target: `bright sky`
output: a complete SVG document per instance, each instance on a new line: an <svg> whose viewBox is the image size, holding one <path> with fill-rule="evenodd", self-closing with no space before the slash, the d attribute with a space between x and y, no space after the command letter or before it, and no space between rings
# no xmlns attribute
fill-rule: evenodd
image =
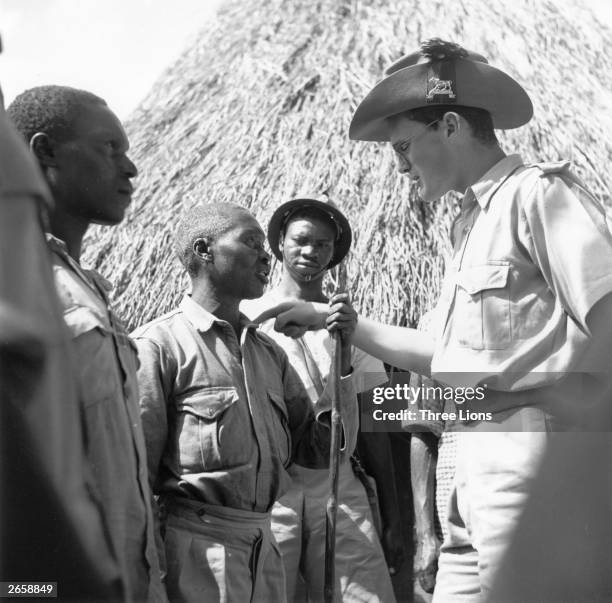
<svg viewBox="0 0 612 603"><path fill-rule="evenodd" d="M62 84L87 89L103 97L120 118L126 118L145 95L161 72L178 56L223 0L0 0L0 28L4 49L0 59L0 81L7 104L20 92L30 87L45 84ZM608 0L582 0L606 23L612 28L612 2Z"/></svg>
<svg viewBox="0 0 612 603"><path fill-rule="evenodd" d="M118 116L124 119L137 106L160 74L182 51L214 13L221 0L0 0L0 32L4 50L0 57L0 81L7 106L17 94L30 87L46 84L61 84L87 89L103 97Z"/></svg>

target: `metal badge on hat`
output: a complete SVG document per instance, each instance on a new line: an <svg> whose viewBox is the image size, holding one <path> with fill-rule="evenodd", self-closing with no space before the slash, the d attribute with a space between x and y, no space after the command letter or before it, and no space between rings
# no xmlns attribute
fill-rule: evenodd
<svg viewBox="0 0 612 603"><path fill-rule="evenodd" d="M426 100L428 104L451 104L456 103L456 77L454 60L445 60L433 62L428 70Z"/></svg>
<svg viewBox="0 0 612 603"><path fill-rule="evenodd" d="M427 100L433 100L434 95L447 95L449 99L453 99L457 97L453 92L452 88L453 80L442 80L432 76L429 80L428 88L429 90L426 96Z"/></svg>

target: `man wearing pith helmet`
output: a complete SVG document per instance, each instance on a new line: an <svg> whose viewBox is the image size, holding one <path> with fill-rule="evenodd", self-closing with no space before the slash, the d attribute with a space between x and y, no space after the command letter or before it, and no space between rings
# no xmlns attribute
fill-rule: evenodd
<svg viewBox="0 0 612 603"><path fill-rule="evenodd" d="M397 153L400 172L410 175L424 200L432 202L451 190L464 194L460 211L452 230L454 252L448 266L436 312L442 317L435 338L412 329L385 325L360 317L353 337L354 344L393 365L430 375L442 383L487 388L484 400L463 405L473 412L490 412L492 418L465 424L458 444L456 476L448 510L448 537L442 545L434 602L490 600L492 586L505 567L503 562L534 480L538 479L538 466L553 431L591 422L604 406L596 391L605 390L609 360L612 335L612 240L602 208L563 162L525 166L520 156L504 153L493 130L520 127L532 118L532 105L526 91L511 77L487 63L485 57L436 38L394 64L357 108L349 130L353 140L389 141ZM288 322L319 325L324 310L303 304L282 311L275 322L278 329ZM529 551L537 559L550 554L542 540L541 549ZM339 302L329 312L351 312ZM558 511L559 530L563 529L564 515Z"/></svg>
<svg viewBox="0 0 612 603"><path fill-rule="evenodd" d="M357 447L344 457L339 467L338 506L335 557L335 568L337 600L347 602L366 600L380 603L396 601L384 556L391 567L399 565L401 553L399 507L395 488L390 443L386 433L360 433ZM288 200L275 210L268 225L268 240L272 252L282 264L280 283L262 297L242 305L243 312L254 316L287 298L315 302L328 303L323 287L324 276L345 258L351 246L352 232L347 218L329 199L308 197ZM324 597L324 577L326 530L326 504L329 494L329 472L325 465L312 466L299 458L287 469L292 478L291 488L272 508L272 529L283 557L289 601L322 601ZM265 321L260 328L282 347L303 382L313 405L329 381L333 342L326 330L310 330L295 339L275 331L273 321ZM351 361L356 392L360 394L387 381L384 366L379 360L350 345L343 352ZM375 496L378 490L384 553L376 528L378 516L370 510L369 496ZM363 468L376 480L376 485Z"/></svg>

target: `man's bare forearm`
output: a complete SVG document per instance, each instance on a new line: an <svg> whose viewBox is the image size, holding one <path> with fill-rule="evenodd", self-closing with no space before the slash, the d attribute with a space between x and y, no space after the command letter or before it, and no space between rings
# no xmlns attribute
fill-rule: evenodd
<svg viewBox="0 0 612 603"><path fill-rule="evenodd" d="M359 316L355 329L352 343L370 354L396 367L429 376L434 348L433 338L425 332L410 328L387 325ZM320 303L287 301L267 310L254 320L259 322L276 316L275 329L292 337L301 336L306 329L319 329L329 325L330 321L341 320L342 316L356 315L350 305L341 302L330 306Z"/></svg>
<svg viewBox="0 0 612 603"><path fill-rule="evenodd" d="M433 338L427 334L412 328L387 325L360 316L353 337L353 344L370 354L395 367L416 372L423 375L430 375L434 344Z"/></svg>

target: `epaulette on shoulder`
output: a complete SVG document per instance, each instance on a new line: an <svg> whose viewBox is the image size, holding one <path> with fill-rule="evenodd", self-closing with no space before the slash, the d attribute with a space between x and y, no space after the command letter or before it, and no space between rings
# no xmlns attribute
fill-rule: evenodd
<svg viewBox="0 0 612 603"><path fill-rule="evenodd" d="M559 174L564 173L566 174L570 173L570 167L571 163L568 159L563 161L551 162L544 162L531 164L529 167L537 168L541 173L541 177L549 174Z"/></svg>
<svg viewBox="0 0 612 603"><path fill-rule="evenodd" d="M583 182L571 169L571 161L567 160L562 160L564 161L534 163L529 166L538 170L540 179L541 178L552 176L558 176L562 178L568 186L572 187L576 185L585 190L588 190L586 186Z"/></svg>
<svg viewBox="0 0 612 603"><path fill-rule="evenodd" d="M593 195L585 184L570 168L571 162L567 161L535 163L527 166L538 169L538 177L541 178L552 176L558 176L572 191L576 197L593 217L593 221L597 227L605 236L609 236L609 233L612 228L612 210L607 207L597 199ZM603 221L600 219L603 215Z"/></svg>
<svg viewBox="0 0 612 603"><path fill-rule="evenodd" d="M135 338L145 336L153 331L157 332L159 325L162 325L172 319L181 312L181 308L176 308L134 329L130 335ZM163 334L165 330L158 331Z"/></svg>

